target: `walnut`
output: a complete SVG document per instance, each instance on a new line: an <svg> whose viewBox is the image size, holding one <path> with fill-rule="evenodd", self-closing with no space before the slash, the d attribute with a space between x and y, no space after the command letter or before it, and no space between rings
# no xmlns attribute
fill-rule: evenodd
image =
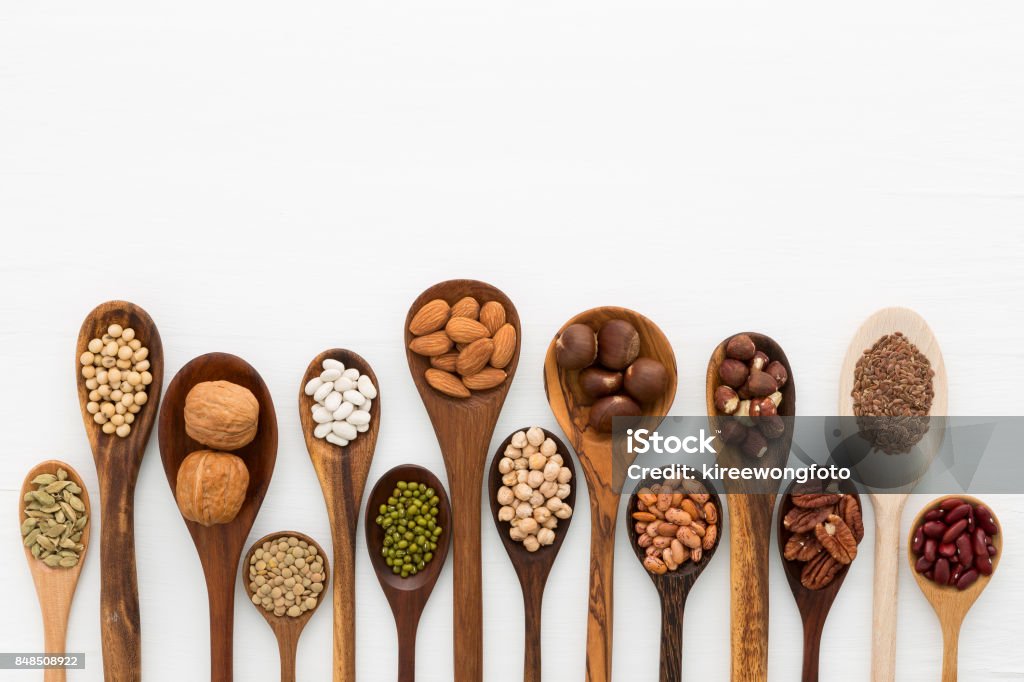
<svg viewBox="0 0 1024 682"><path fill-rule="evenodd" d="M189 454L182 463L178 471L176 489L176 499L182 516L205 526L228 523L236 517L245 499L249 481L248 471L242 459L232 454L207 450L201 450Z"/></svg>
<svg viewBox="0 0 1024 682"><path fill-rule="evenodd" d="M256 435L260 405L252 392L241 386L224 380L198 383L190 390L185 400L184 415L186 432L190 437L207 446L220 450L236 450L250 443Z"/></svg>

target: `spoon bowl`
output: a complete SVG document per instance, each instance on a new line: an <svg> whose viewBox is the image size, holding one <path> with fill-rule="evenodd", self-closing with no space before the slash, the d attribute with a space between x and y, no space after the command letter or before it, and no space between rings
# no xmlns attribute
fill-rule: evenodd
<svg viewBox="0 0 1024 682"><path fill-rule="evenodd" d="M252 442L232 452L244 461L249 473L249 483L244 502L233 521L208 527L183 518L195 545L204 570L209 600L211 647L211 681L230 682L233 677L233 617L235 574L246 539L264 499L277 460L278 428L273 402L265 383L253 367L239 357L224 353L210 353L193 359L180 370L169 385L160 411L159 440L162 462L173 498L176 490L178 471L183 461L190 453L208 448L186 434L184 419L184 405L187 394L197 384L208 381L224 380L246 388L252 392L259 404L258 430Z"/></svg>
<svg viewBox="0 0 1024 682"><path fill-rule="evenodd" d="M74 360L75 379L83 422L97 471L99 490L101 594L100 599L102 656L105 675L110 679L139 680L141 667L141 629L135 555L134 502L135 487L141 464L157 415L163 382L164 357L161 337L153 320L140 306L124 301L108 301L94 308L84 319L77 339ZM134 329L137 337L148 350L152 381L147 391L148 401L137 414L127 438L104 434L87 409L89 392L82 379L79 359L91 339L102 337L112 323Z"/></svg>
<svg viewBox="0 0 1024 682"><path fill-rule="evenodd" d="M309 620L320 606L329 586L329 561L322 547L307 535L293 531L282 531L269 534L256 541L246 553L241 570L241 581L247 595L252 594L249 590L249 569L254 553L265 543L276 538L285 537L295 537L316 549L322 561L324 578L323 585L324 589L317 597L315 606L296 617L286 615L278 616L258 605L253 605L264 618L273 631L278 642L280 659L282 682L296 682L296 656L299 637Z"/></svg>
<svg viewBox="0 0 1024 682"><path fill-rule="evenodd" d="M640 338L640 356L654 359L664 364L670 381L663 396L645 410L653 417L643 419L645 427L655 429L668 413L674 400L678 377L675 355L665 334L651 320L636 312L622 307L606 306L588 310L573 317L560 328L549 345L544 366L545 389L550 407L559 425L577 454L587 482L591 509L591 545L587 648L587 679L593 682L603 682L611 678L614 536L620 501L615 484L615 471L624 472L632 460L623 447L613 448L612 434L601 433L589 425L590 408L579 399L578 372L559 369L555 357L555 342L567 326L578 323L586 324L596 331L603 323L613 319L627 320L638 330Z"/></svg>
<svg viewBox="0 0 1024 682"><path fill-rule="evenodd" d="M59 460L47 460L33 467L28 473L20 490L18 523L20 527L24 519L24 495L35 488L31 481L41 474L55 474L59 468L68 472L67 480L72 481L81 488L80 497L90 518L83 529L80 543L84 546L76 566L68 568L51 567L35 557L27 546L23 548L36 589L42 615L44 630L44 651L48 654L63 654L66 650L66 636L70 609L89 545L92 509L86 487L80 475L73 467ZM44 672L44 682L63 682L66 678L66 670L62 668L47 668Z"/></svg>
<svg viewBox="0 0 1024 682"><path fill-rule="evenodd" d="M421 614L444 566L452 534L452 510L444 487L435 475L423 467L412 464L396 466L385 473L372 489L368 499L365 520L365 531L371 564L393 612L396 623L399 651L398 682L412 682L415 678L416 635ZM381 505L385 503L399 481L420 483L434 489L439 499L437 523L443 530L433 557L423 570L406 578L394 574L380 551L383 546L385 530L375 522Z"/></svg>
<svg viewBox="0 0 1024 682"><path fill-rule="evenodd" d="M525 633L524 679L528 682L541 682L541 644L542 600L547 579L573 517L559 520L553 543L534 552L529 552L522 543L512 540L509 535L510 523L499 520L498 516L501 506L497 501L497 493L503 484L499 465L516 432L527 431L528 427L513 432L499 445L493 458L488 477L489 502L496 529L520 581L524 599ZM571 472L571 487L569 495L562 501L575 511L577 486L576 472L569 450L561 440L548 430L543 429L546 438L553 440L566 468Z"/></svg>

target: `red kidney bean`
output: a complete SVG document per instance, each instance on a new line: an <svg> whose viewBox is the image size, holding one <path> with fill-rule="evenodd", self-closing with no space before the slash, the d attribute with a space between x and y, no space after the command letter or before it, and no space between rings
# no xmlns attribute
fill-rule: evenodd
<svg viewBox="0 0 1024 682"><path fill-rule="evenodd" d="M930 521L923 524L922 528L925 535L930 538L940 538L945 534L947 527L942 523L938 521Z"/></svg>
<svg viewBox="0 0 1024 682"><path fill-rule="evenodd" d="M979 575L978 570L972 569L963 573L957 581L956 586L959 590L964 590L971 586L978 579Z"/></svg>
<svg viewBox="0 0 1024 682"><path fill-rule="evenodd" d="M949 561L945 558L940 558L935 562L933 580L940 584L946 584L950 577L950 568Z"/></svg>
<svg viewBox="0 0 1024 682"><path fill-rule="evenodd" d="M939 503L939 508L948 512L948 511L965 505L966 503L962 498L946 498Z"/></svg>
<svg viewBox="0 0 1024 682"><path fill-rule="evenodd" d="M964 570L964 567L958 564L957 564L951 574L947 583L947 585L951 586L955 585Z"/></svg>
<svg viewBox="0 0 1024 682"><path fill-rule="evenodd" d="M980 555L975 558L974 566L981 575L990 576L993 571L993 563L991 557L986 554L984 555Z"/></svg>
<svg viewBox="0 0 1024 682"><path fill-rule="evenodd" d="M991 544L987 546L987 552L989 556L994 556L997 552L997 550L995 546Z"/></svg>
<svg viewBox="0 0 1024 682"><path fill-rule="evenodd" d="M925 540L924 532L922 527L918 527L913 537L912 546L912 550L914 554L919 556L922 553Z"/></svg>
<svg viewBox="0 0 1024 682"><path fill-rule="evenodd" d="M953 542L967 530L967 520L962 518L961 520L950 526L942 536L942 543L948 543Z"/></svg>
<svg viewBox="0 0 1024 682"><path fill-rule="evenodd" d="M935 539L930 538L926 540L924 547L923 556L927 561L934 563L936 559L936 554L938 545Z"/></svg>
<svg viewBox="0 0 1024 682"><path fill-rule="evenodd" d="M998 534L998 527L994 519L992 512L984 505L978 505L975 511L975 515L978 526L985 530L986 533L991 536Z"/></svg>
<svg viewBox="0 0 1024 682"><path fill-rule="evenodd" d="M949 558L954 557L957 551L957 546L952 543L945 543L938 546L938 553L942 556Z"/></svg>
<svg viewBox="0 0 1024 682"><path fill-rule="evenodd" d="M927 572L933 568L934 562L928 560L922 556L916 563L915 567L918 572L923 574Z"/></svg>
<svg viewBox="0 0 1024 682"><path fill-rule="evenodd" d="M929 511L924 515L923 519L926 521L937 521L942 519L944 515L944 511L938 508Z"/></svg>
<svg viewBox="0 0 1024 682"><path fill-rule="evenodd" d="M985 553L988 542L987 543L988 538L984 530L980 528L976 528L972 534L972 541L974 553L980 555Z"/></svg>
<svg viewBox="0 0 1024 682"><path fill-rule="evenodd" d="M971 565L973 563L975 554L972 547L972 542L970 536L966 533L957 538L955 545L959 555L959 560L962 565L967 566Z"/></svg>
<svg viewBox="0 0 1024 682"><path fill-rule="evenodd" d="M948 511L943 518L944 522L951 525L967 517L971 510L971 506L962 504Z"/></svg>

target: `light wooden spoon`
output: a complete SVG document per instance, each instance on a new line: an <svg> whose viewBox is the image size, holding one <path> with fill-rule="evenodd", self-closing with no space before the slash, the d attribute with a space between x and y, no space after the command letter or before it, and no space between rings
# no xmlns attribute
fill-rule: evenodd
<svg viewBox="0 0 1024 682"><path fill-rule="evenodd" d="M909 494L916 483L916 479L889 493L869 493L875 516L875 558L873 599L872 682L893 682L895 674L897 624L898 560L901 516ZM935 374L933 381L934 396L930 413L938 418L946 415L948 408L947 376L941 350L930 328L921 316L908 308L892 307L877 311L862 324L851 341L840 376L839 411L841 430L851 432L845 437L856 437L852 395L856 362L882 336L900 331L927 357ZM945 428L935 421L910 458L912 467L923 473L920 461L930 462L941 448ZM879 466L891 468L899 462L894 456L872 450L872 460L861 463L862 468L879 461Z"/></svg>
<svg viewBox="0 0 1024 682"><path fill-rule="evenodd" d="M942 674L941 682L956 682L958 675L958 643L961 626L968 611L988 585L998 566L1003 550L1003 535L1001 525L993 511L993 518L999 531L992 538L992 544L996 549L996 553L992 560L992 576L980 575L974 584L962 591L953 586L941 586L917 572L914 565L916 558L911 549L914 533L926 513L935 508L944 500L950 497L957 497L975 505L983 503L976 498L966 495L942 496L925 506L915 518L907 544L908 549L907 553L912 572L919 587L933 607L940 622L944 643Z"/></svg>
<svg viewBox="0 0 1024 682"><path fill-rule="evenodd" d="M265 543L276 538L293 536L315 548L322 561L324 569L323 591L317 596L315 606L295 618L287 615L278 616L260 606L253 604L270 626L278 642L282 682L296 682L296 656L299 637L312 615L321 605L329 584L329 563L328 558L322 547L307 535L294 531L281 531L267 535L255 542L246 553L241 569L241 581L246 594L251 595L249 588L249 569L252 555Z"/></svg>
<svg viewBox="0 0 1024 682"><path fill-rule="evenodd" d="M620 498L613 485L614 471L624 472L629 464L629 454L613 452L612 434L600 433L589 425L590 407L578 401L578 371L562 371L555 361L555 343L566 327L578 323L587 324L596 331L608 320L621 319L628 321L638 330L640 337L640 356L659 360L668 371L669 384L663 397L645 411L655 418L644 426L654 429L668 413L675 398L678 374L675 356L667 337L652 321L637 312L622 307L606 306L588 310L567 321L552 339L545 358L544 373L545 388L551 410L576 452L585 476L590 496L591 518L591 542L589 607L587 640L586 679L590 682L605 682L611 678L614 541ZM616 455L624 455L620 461L612 461Z"/></svg>
<svg viewBox="0 0 1024 682"><path fill-rule="evenodd" d="M35 585L41 609L44 628L44 651L48 654L62 654L66 652L66 634L71 606L89 543L92 509L86 487L81 477L73 467L59 460L47 460L35 466L27 475L20 491L18 526L24 521L24 497L27 492L36 488L31 481L40 474L55 474L59 468L68 472L68 480L74 481L81 489L80 498L91 518L82 531L81 544L85 546L80 554L78 564L72 568L49 567L42 561L34 557L28 547L23 548ZM44 682L63 682L66 678L66 670L62 668L46 668L44 672Z"/></svg>
<svg viewBox="0 0 1024 682"><path fill-rule="evenodd" d="M333 660L333 682L353 682L356 678L355 591L355 548L360 506L376 445L382 410L380 385L369 363L356 353L342 349L329 349L310 361L299 388L299 415L307 450L321 486L327 509L332 535L334 574L333 609L334 613ZM306 383L323 371L322 362L328 358L340 361L347 369L353 368L368 376L379 392L372 402L370 427L347 446L341 447L313 435L316 424L312 417L311 408L316 402L303 391Z"/></svg>

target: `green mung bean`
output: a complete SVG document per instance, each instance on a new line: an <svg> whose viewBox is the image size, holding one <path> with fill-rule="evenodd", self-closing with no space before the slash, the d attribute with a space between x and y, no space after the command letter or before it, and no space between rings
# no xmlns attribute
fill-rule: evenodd
<svg viewBox="0 0 1024 682"><path fill-rule="evenodd" d="M437 520L440 511L438 495L434 489L422 483L399 481L384 504L380 505L375 522L385 530L381 554L394 574L404 578L412 576L423 570L433 558L443 531Z"/></svg>

